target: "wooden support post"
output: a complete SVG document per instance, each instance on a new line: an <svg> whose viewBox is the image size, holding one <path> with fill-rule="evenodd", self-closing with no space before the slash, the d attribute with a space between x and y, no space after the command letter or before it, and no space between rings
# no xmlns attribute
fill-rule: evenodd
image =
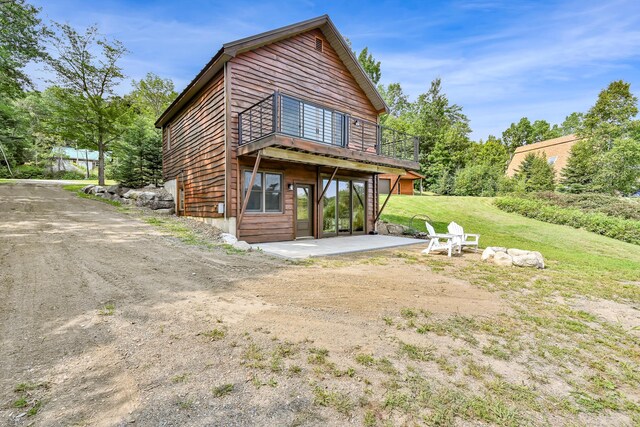
<svg viewBox="0 0 640 427"><path fill-rule="evenodd" d="M398 175L398 176L394 184L386 198L385 201L376 216L374 222L374 226L378 220L386 205L391 195L395 190L400 180L401 175Z"/></svg>
<svg viewBox="0 0 640 427"><path fill-rule="evenodd" d="M248 190L244 198L241 211L238 218L237 226L238 232L240 228L242 221L251 193L251 192L260 163L262 155L262 149L258 153L256 160L248 186Z"/></svg>
<svg viewBox="0 0 640 427"><path fill-rule="evenodd" d="M324 188L321 194L318 196L317 203L318 205L322 200L322 199L326 193L336 174L339 168L336 167L333 172L327 184Z"/></svg>

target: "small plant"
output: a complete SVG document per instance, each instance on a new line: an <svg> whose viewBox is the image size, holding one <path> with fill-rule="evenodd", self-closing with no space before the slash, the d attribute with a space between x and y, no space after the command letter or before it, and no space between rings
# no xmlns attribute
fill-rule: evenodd
<svg viewBox="0 0 640 427"><path fill-rule="evenodd" d="M234 384L224 384L219 386L212 388L212 393L214 397L218 398L223 397L233 392L234 388Z"/></svg>
<svg viewBox="0 0 640 427"><path fill-rule="evenodd" d="M189 374L187 373L185 373L181 375L177 375L172 378L172 382L175 383L182 383L186 382L189 376Z"/></svg>
<svg viewBox="0 0 640 427"><path fill-rule="evenodd" d="M355 358L356 362L362 365L367 366L371 366L374 364L375 360L373 356L368 354L359 354L355 356Z"/></svg>
<svg viewBox="0 0 640 427"><path fill-rule="evenodd" d="M321 365L326 363L327 362L326 358L328 355L328 350L319 348L313 348L309 349L309 351L311 353L308 357L308 362L311 364Z"/></svg>
<svg viewBox="0 0 640 427"><path fill-rule="evenodd" d="M326 390L323 388L316 386L314 389L314 404L321 406L334 408L337 411L343 414L348 415L353 409L354 405L348 395L333 391Z"/></svg>
<svg viewBox="0 0 640 427"><path fill-rule="evenodd" d="M382 318L384 319L383 320L387 326L392 326L393 324L393 319L391 317L387 316L386 316Z"/></svg>
<svg viewBox="0 0 640 427"><path fill-rule="evenodd" d="M289 371L291 374L298 375L302 372L302 368L300 366L296 365L293 365L289 367Z"/></svg>
<svg viewBox="0 0 640 427"><path fill-rule="evenodd" d="M194 403L192 399L186 399L188 400L179 401L178 404L179 408L185 410L192 409Z"/></svg>
<svg viewBox="0 0 640 427"><path fill-rule="evenodd" d="M107 303L103 308L99 310L98 314L101 316L111 316L115 314L115 304L111 303Z"/></svg>
<svg viewBox="0 0 640 427"><path fill-rule="evenodd" d="M244 358L243 363L250 367L260 369L264 368L264 362L265 356L260 347L256 343L251 343L247 349L244 354Z"/></svg>
<svg viewBox="0 0 640 427"><path fill-rule="evenodd" d="M434 359L433 351L436 350L432 347L422 347L401 342L400 345L400 353L407 356L409 359L423 361L429 361Z"/></svg>
<svg viewBox="0 0 640 427"><path fill-rule="evenodd" d="M414 310L410 308L404 308L402 309L401 310L401 316L406 319L415 319L417 316L417 312Z"/></svg>
<svg viewBox="0 0 640 427"><path fill-rule="evenodd" d="M23 408L27 406L28 404L28 403L25 397L20 397L20 398L15 401L14 400L13 407L18 408Z"/></svg>
<svg viewBox="0 0 640 427"><path fill-rule="evenodd" d="M226 336L226 332L222 329L214 328L214 329L207 331L198 334L210 339L212 341L217 341L222 339Z"/></svg>
<svg viewBox="0 0 640 427"><path fill-rule="evenodd" d="M41 401L36 401L34 405L27 411L27 416L30 417L35 416L38 412L41 407L42 404Z"/></svg>

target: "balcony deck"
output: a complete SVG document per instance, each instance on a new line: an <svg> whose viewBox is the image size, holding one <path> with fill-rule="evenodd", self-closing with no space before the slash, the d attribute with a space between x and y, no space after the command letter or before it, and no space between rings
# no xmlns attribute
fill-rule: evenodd
<svg viewBox="0 0 640 427"><path fill-rule="evenodd" d="M238 126L239 136L238 156L251 156L262 150L263 156L283 160L381 173L403 174L407 170L419 170L418 155L418 139L410 135L383 127L375 123L275 92L239 114Z"/></svg>

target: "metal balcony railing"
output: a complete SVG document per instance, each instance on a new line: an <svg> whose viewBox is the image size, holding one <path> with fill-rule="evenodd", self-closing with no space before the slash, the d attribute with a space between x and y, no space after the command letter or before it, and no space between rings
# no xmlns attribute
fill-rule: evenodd
<svg viewBox="0 0 640 427"><path fill-rule="evenodd" d="M238 116L239 145L243 145L274 134L281 134L324 144L346 148L396 159L418 162L418 151L419 143L417 137L379 125L379 124L336 111L327 107L275 92L241 112Z"/></svg>

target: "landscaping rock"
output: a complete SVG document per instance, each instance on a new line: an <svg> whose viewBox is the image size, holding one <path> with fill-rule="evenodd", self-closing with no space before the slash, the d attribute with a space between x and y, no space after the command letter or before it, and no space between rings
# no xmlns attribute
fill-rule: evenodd
<svg viewBox="0 0 640 427"><path fill-rule="evenodd" d="M136 202L137 205L147 207L153 210L164 209L169 209L174 207L174 201L153 200L146 202L144 202L139 199Z"/></svg>
<svg viewBox="0 0 640 427"><path fill-rule="evenodd" d="M83 187L81 191L86 194L90 194L92 189L96 186L91 184L84 187Z"/></svg>
<svg viewBox="0 0 640 427"><path fill-rule="evenodd" d="M169 201L173 202L173 196L167 191L163 189L159 189L161 190L155 192L156 194L156 200L161 201Z"/></svg>
<svg viewBox="0 0 640 427"><path fill-rule="evenodd" d="M144 204L151 201L156 199L156 194L155 192L147 191L143 191L139 193L137 198L137 202L142 203L138 205L140 206L144 206Z"/></svg>
<svg viewBox="0 0 640 427"><path fill-rule="evenodd" d="M493 258L496 253L491 247L488 247L483 251L481 259L484 261L486 261L492 258Z"/></svg>
<svg viewBox="0 0 640 427"><path fill-rule="evenodd" d="M377 225L377 230L379 234L385 235L389 234L387 226L387 224L383 222L379 222Z"/></svg>
<svg viewBox="0 0 640 427"><path fill-rule="evenodd" d="M238 250L245 251L249 251L252 249L250 245L245 241L236 241L236 242L232 244L233 248Z"/></svg>
<svg viewBox="0 0 640 427"><path fill-rule="evenodd" d="M221 233L219 237L222 242L226 244L230 244L232 245L238 241L236 237L228 233Z"/></svg>
<svg viewBox="0 0 640 427"><path fill-rule="evenodd" d="M408 231L408 228L404 226L396 224L387 224L388 235L389 234L396 235L400 235L404 234L407 229Z"/></svg>
<svg viewBox="0 0 640 427"><path fill-rule="evenodd" d="M503 266L511 266L513 265L513 261L512 257L508 254L504 252L495 252L495 254L493 258L493 260L496 265Z"/></svg>
<svg viewBox="0 0 640 427"><path fill-rule="evenodd" d="M88 194L92 194L96 195L101 193L105 193L105 191L106 191L104 187L96 185L97 186L93 186L89 191L91 192Z"/></svg>
<svg viewBox="0 0 640 427"><path fill-rule="evenodd" d="M171 215L174 213L174 209L172 208L161 209L163 208L154 210L155 215L156 214L163 215Z"/></svg>
<svg viewBox="0 0 640 427"><path fill-rule="evenodd" d="M544 269L544 260L540 252L534 251L518 251L524 253L512 255L513 265L521 267L531 267L535 268Z"/></svg>
<svg viewBox="0 0 640 427"><path fill-rule="evenodd" d="M134 190L129 190L122 196L128 199L135 200L136 200L141 192L142 191Z"/></svg>

